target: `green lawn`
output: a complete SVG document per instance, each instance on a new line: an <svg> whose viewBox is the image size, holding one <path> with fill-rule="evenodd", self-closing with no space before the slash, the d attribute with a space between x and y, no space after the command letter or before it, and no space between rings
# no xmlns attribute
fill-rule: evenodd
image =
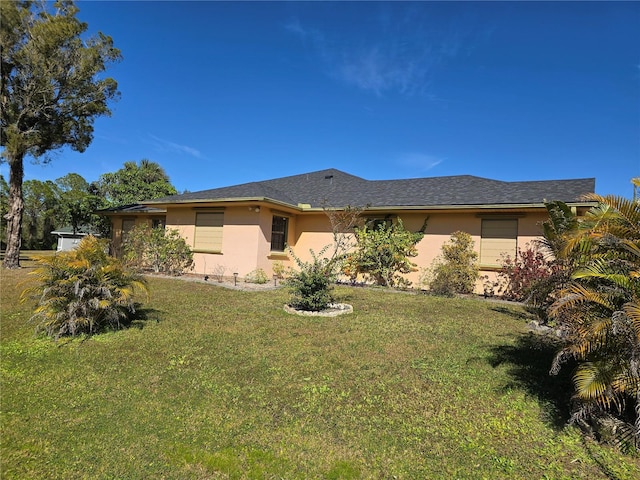
<svg viewBox="0 0 640 480"><path fill-rule="evenodd" d="M446 299L371 289L337 288L338 300L354 305L354 314L335 318L312 318L287 315L282 308L288 296L284 290L257 292L230 291L213 285L162 279L150 279L151 296L141 319L127 330L57 343L35 335L28 321L32 305L18 305L19 284L30 270L1 271L1 386L0 477L27 479L113 478L122 479L244 479L370 478L379 479L465 478L478 479L640 478L640 460L586 440L574 429L565 427L570 383L567 376L549 378L547 371L555 347L526 332L526 316L519 308L469 299Z"/></svg>

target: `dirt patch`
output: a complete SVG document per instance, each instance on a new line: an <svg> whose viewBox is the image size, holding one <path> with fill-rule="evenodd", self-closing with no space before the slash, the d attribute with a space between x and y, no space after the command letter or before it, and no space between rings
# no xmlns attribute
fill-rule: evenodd
<svg viewBox="0 0 640 480"><path fill-rule="evenodd" d="M234 279L225 277L221 281L211 276L206 276L194 274L186 274L179 276L171 276L156 274L149 274L148 276L152 277L173 279L183 281L199 283L204 283L225 288L237 290L252 291L272 290L284 287L283 286L280 281L276 281L275 285L273 280L263 284L245 282L244 280L239 278L234 281Z"/></svg>
<svg viewBox="0 0 640 480"><path fill-rule="evenodd" d="M351 305L339 303L333 303L329 304L329 308L321 311L311 311L299 310L287 305L284 306L284 310L288 313L293 314L304 316L312 316L333 317L346 314L349 314L353 312L353 308Z"/></svg>

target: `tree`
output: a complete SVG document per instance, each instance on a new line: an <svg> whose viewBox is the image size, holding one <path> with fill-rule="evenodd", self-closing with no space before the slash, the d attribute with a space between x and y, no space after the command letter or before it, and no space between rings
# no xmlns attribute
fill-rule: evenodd
<svg viewBox="0 0 640 480"><path fill-rule="evenodd" d="M0 1L0 41L1 49L0 88L2 159L9 164L9 210L7 214L7 248L3 265L8 268L19 268L22 218L24 205L22 187L24 172L23 163L26 156L47 161L51 151L67 146L82 153L89 145L93 137L93 123L96 117L110 114L107 102L118 97L117 84L114 79L99 77L109 64L120 59L120 51L114 47L111 38L101 33L88 39L83 36L88 26L76 18L78 9L71 0L58 0L53 5L42 2L26 1Z"/></svg>
<svg viewBox="0 0 640 480"><path fill-rule="evenodd" d="M75 173L71 173L56 180L59 190L60 205L63 213L63 222L68 224L72 227L74 235L78 231L81 226L90 225L95 216L93 213L99 206L102 200L101 198L93 194L90 184L81 176Z"/></svg>
<svg viewBox="0 0 640 480"><path fill-rule="evenodd" d="M9 211L8 207L9 187L3 175L0 175L0 220L5 219L8 212ZM0 246L3 250L5 248L4 241L6 237L6 225L4 221L0 221Z"/></svg>
<svg viewBox="0 0 640 480"><path fill-rule="evenodd" d="M22 237L22 247L29 249L50 249L54 247L56 238L50 233L63 224L60 194L57 184L49 180L43 182L38 180L26 180L23 186L24 203Z"/></svg>
<svg viewBox="0 0 640 480"><path fill-rule="evenodd" d="M153 199L176 194L176 190L170 182L169 178L160 165L144 158L139 164L131 161L125 162L123 168L115 172L102 174L97 183L98 189L111 207L133 204L140 201Z"/></svg>
<svg viewBox="0 0 640 480"><path fill-rule="evenodd" d="M581 220L577 228L568 231L563 242L566 255L577 259L570 283L558 291L558 299L549 310L565 334L566 344L556 357L552 369L553 374L570 358L579 362L574 374L577 407L572 416L573 420L627 445L640 446L640 202L613 196L604 197L593 194L585 198L598 202Z"/></svg>
<svg viewBox="0 0 640 480"><path fill-rule="evenodd" d="M411 232L405 229L402 220L398 218L397 223L387 222L381 222L376 226L370 227L366 225L361 228L356 228L356 248L355 252L347 256L343 271L353 279L360 273L378 285L392 287L410 284L402 275L416 270L416 265L408 259L417 256L416 244L423 238L426 221L421 231L417 232Z"/></svg>

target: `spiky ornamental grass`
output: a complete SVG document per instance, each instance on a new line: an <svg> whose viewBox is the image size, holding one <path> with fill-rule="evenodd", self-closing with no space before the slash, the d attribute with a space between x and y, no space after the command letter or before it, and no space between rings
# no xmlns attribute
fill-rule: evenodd
<svg viewBox="0 0 640 480"><path fill-rule="evenodd" d="M59 254L52 257L40 257L37 262L38 267L30 274L37 283L25 289L21 297L23 301L36 296L38 303L31 320L37 322L37 330L55 338L85 334L91 334L106 329L120 329L136 311L136 292L147 292L145 281L141 276L126 269L118 259L109 256L106 252L106 243L92 236L83 238L76 250Z"/></svg>

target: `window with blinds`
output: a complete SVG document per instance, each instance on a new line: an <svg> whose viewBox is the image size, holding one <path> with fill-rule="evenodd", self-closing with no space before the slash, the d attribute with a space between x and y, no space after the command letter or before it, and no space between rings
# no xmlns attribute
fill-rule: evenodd
<svg viewBox="0 0 640 480"><path fill-rule="evenodd" d="M198 212L196 215L195 229L194 250L213 251L218 252L222 250L223 216L223 212Z"/></svg>
<svg viewBox="0 0 640 480"><path fill-rule="evenodd" d="M503 220L493 219L483 219L481 230L480 264L484 266L501 266L501 256L505 254L515 259L517 251L517 243L518 219Z"/></svg>

